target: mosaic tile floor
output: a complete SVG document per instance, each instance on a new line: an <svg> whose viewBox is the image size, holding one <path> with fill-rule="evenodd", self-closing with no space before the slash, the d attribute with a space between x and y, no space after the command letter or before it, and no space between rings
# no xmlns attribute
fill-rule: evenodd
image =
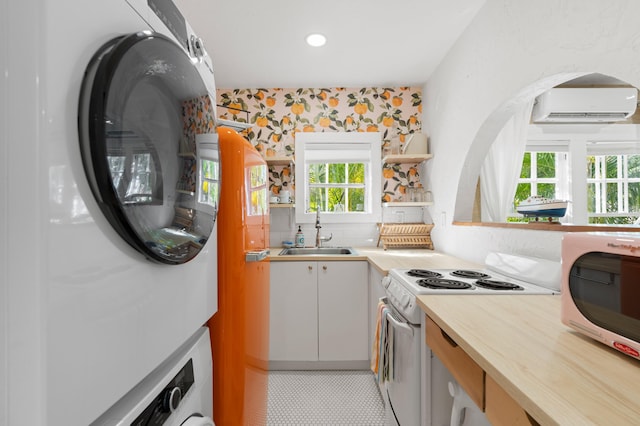
<svg viewBox="0 0 640 426"><path fill-rule="evenodd" d="M269 375L268 390L268 426L294 426L313 425L332 426L336 425L353 426L384 426L384 405L373 375L370 371L271 371Z"/></svg>

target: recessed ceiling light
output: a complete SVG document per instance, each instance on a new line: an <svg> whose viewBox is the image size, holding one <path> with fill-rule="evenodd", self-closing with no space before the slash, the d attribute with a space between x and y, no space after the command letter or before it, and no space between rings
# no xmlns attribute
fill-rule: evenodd
<svg viewBox="0 0 640 426"><path fill-rule="evenodd" d="M326 42L326 38L324 35L320 34L311 34L306 37L306 41L310 46L317 47L323 46Z"/></svg>

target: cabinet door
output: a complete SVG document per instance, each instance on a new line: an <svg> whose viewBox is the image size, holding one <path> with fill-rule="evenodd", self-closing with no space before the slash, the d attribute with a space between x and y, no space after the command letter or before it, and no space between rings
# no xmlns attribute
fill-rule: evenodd
<svg viewBox="0 0 640 426"><path fill-rule="evenodd" d="M272 262L270 266L270 360L281 361L316 361L318 357L317 308L317 267L316 262Z"/></svg>
<svg viewBox="0 0 640 426"><path fill-rule="evenodd" d="M368 306L367 261L334 261L332 262L318 262L318 324L319 360L326 361L368 360Z"/></svg>
<svg viewBox="0 0 640 426"><path fill-rule="evenodd" d="M369 275L368 279L369 295L369 340L368 345L370 352L374 342L377 325L377 316L379 299L385 297L384 287L382 285L382 280L383 276L373 265L368 265ZM369 357L372 355L369 352Z"/></svg>

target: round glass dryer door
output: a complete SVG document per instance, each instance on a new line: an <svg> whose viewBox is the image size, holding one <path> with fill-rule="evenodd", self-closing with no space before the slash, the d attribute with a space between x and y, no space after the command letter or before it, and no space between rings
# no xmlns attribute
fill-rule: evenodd
<svg viewBox="0 0 640 426"><path fill-rule="evenodd" d="M141 32L115 39L104 45L94 56L87 69L80 97L79 118L80 145L84 167L93 193L103 213L120 236L130 245L153 261L169 264L182 264L194 258L204 246L214 229L219 198L219 154L214 123L213 97L191 59L181 47L163 35L149 32Z"/></svg>

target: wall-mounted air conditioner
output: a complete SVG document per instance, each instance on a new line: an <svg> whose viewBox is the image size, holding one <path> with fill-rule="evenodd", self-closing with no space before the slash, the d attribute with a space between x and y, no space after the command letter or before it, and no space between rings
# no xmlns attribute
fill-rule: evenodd
<svg viewBox="0 0 640 426"><path fill-rule="evenodd" d="M636 88L627 88L613 87L611 88L554 88L537 97L532 114L532 121L538 123L605 123L625 120L635 113L638 99L638 92Z"/></svg>

